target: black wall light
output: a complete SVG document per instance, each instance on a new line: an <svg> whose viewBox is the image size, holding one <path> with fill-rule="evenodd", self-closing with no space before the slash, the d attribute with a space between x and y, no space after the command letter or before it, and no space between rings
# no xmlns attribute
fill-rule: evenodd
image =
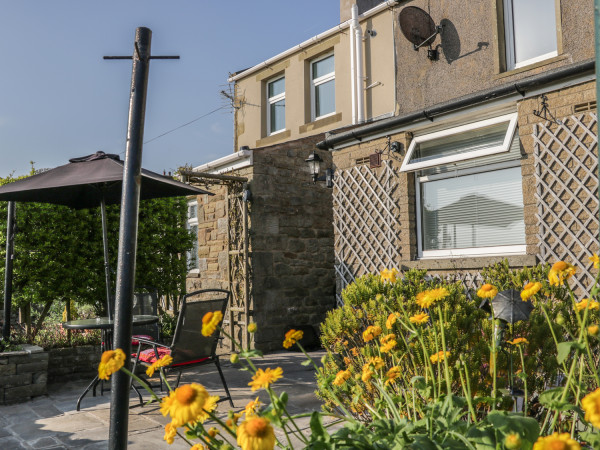
<svg viewBox="0 0 600 450"><path fill-rule="evenodd" d="M323 161L319 155L314 151L308 156L308 157L305 161L307 162L314 184L318 181L326 181L326 187L331 188L333 187L334 169L330 168L325 169L325 175L319 177L319 175Z"/></svg>

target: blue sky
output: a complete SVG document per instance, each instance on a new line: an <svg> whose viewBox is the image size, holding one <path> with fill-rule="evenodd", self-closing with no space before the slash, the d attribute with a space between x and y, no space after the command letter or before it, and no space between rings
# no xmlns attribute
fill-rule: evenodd
<svg viewBox="0 0 600 450"><path fill-rule="evenodd" d="M181 61L151 61L145 132L146 141L219 108L224 108L189 125L146 144L143 155L143 166L154 171L173 171L185 164L198 165L233 152L232 112L219 92L227 87L228 73L252 66L338 24L339 20L339 0L257 0L249 1L195 0L0 0L0 177L27 173L33 160L36 168L50 168L67 163L69 158L86 155L99 150L124 156L131 72L131 61L106 61L101 58L106 55L131 55L136 27L145 26L153 30L152 51L153 55L181 55Z"/></svg>

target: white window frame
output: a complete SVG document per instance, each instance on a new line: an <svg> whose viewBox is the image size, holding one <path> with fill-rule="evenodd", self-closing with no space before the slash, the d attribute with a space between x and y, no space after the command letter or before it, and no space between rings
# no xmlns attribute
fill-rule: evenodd
<svg viewBox="0 0 600 450"><path fill-rule="evenodd" d="M320 85L333 80L334 82L334 90L335 88L335 57L334 52L330 52L312 61L311 61L309 69L310 82L311 98L311 120L313 121L331 116L336 113L335 107L333 112L329 113L319 116L316 115L316 87ZM313 65L334 55L334 70L331 72L315 79L313 79ZM335 102L335 96L334 99Z"/></svg>
<svg viewBox="0 0 600 450"><path fill-rule="evenodd" d="M513 0L503 0L505 48L507 70L513 70L523 67L558 56L558 49L554 51L517 63L516 62L515 48L513 12ZM556 19L555 20L555 32L558 32L557 28Z"/></svg>
<svg viewBox="0 0 600 450"><path fill-rule="evenodd" d="M495 154L509 151L516 128L517 124L517 112L500 116L455 127L444 130L415 137L412 141L409 147L400 169L401 172L413 171L436 166ZM410 161L417 145L417 144L449 136L463 133L469 131L497 124L503 122L509 122L506 134L502 144L500 145L479 150L447 156L419 162L411 163Z"/></svg>
<svg viewBox="0 0 600 450"><path fill-rule="evenodd" d="M285 88L283 93L276 95L272 97L269 97L269 85L282 79L284 79L285 84L285 74L274 78L266 82L267 109L267 115L266 113L267 121L267 135L269 136L283 132L286 130L285 121L285 109L284 112L284 125L282 129L276 130L271 130L271 105L285 99Z"/></svg>
<svg viewBox="0 0 600 450"><path fill-rule="evenodd" d="M186 227L189 230L194 226L198 227L198 200L192 200L187 202L187 216L188 214ZM192 250L188 251L186 255L188 268L188 273L199 273L199 258L197 253L195 259L196 263L196 267L189 267L192 260L192 256L191 251L193 251L193 247ZM196 215L194 218L190 218L190 208L195 206L196 210ZM198 249L198 235L196 234L195 238L196 240L195 244L196 252Z"/></svg>
<svg viewBox="0 0 600 450"><path fill-rule="evenodd" d="M521 163L520 160L513 160L504 162L479 166L450 172L419 177L415 177L416 207L417 212L416 217L418 251L417 254L418 259L428 259L462 257L472 257L492 255L522 255L526 253L526 244L499 246L477 247L455 249L433 250L424 251L422 240L423 238L421 210L421 188L420 184L425 182L474 174L494 171L516 167L520 167Z"/></svg>

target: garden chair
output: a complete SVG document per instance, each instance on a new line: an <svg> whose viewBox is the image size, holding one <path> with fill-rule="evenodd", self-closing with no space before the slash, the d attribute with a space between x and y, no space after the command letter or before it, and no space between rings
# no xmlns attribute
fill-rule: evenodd
<svg viewBox="0 0 600 450"><path fill-rule="evenodd" d="M218 340L220 339L220 330L215 331L212 336L206 337L201 334L202 326L202 319L207 312L221 311L225 315L230 293L229 291L218 289L207 289L193 292L184 296L171 346L164 345L144 338L139 339L140 346L135 358L133 369L135 371L137 364L148 366L165 355L170 355L173 359L172 364L165 368L166 374L171 371L178 370L178 375L176 385L178 387L183 369L209 364L215 364L225 391L227 395L218 401L229 400L230 406L234 407L219 361L219 357L216 353Z"/></svg>
<svg viewBox="0 0 600 450"><path fill-rule="evenodd" d="M156 288L146 287L141 287L134 292L132 312L133 315L149 315L158 316L158 291ZM160 340L160 331L159 322L153 324L140 326L134 326L132 332L132 348L139 345L138 338L159 342Z"/></svg>

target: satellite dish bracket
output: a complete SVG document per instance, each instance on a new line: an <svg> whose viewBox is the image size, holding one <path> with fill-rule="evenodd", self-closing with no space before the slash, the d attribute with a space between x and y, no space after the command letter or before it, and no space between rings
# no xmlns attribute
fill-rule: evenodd
<svg viewBox="0 0 600 450"><path fill-rule="evenodd" d="M435 32L421 43L417 45L418 44L413 44L413 47L415 51L417 51L429 41L438 34L441 33L442 29L442 25L437 25L435 28Z"/></svg>

